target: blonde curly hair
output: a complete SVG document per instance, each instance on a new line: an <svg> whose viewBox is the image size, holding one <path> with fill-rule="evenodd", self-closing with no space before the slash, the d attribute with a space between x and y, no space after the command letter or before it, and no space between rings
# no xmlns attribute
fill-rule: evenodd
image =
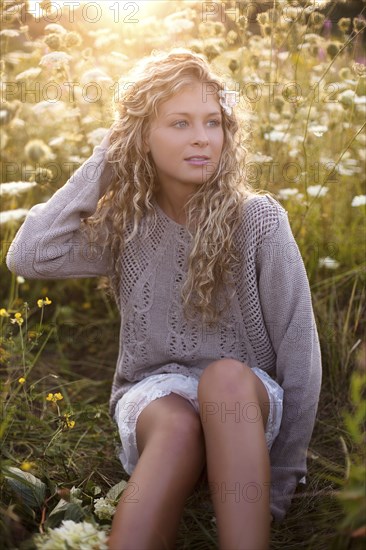
<svg viewBox="0 0 366 550"><path fill-rule="evenodd" d="M105 281L104 288L111 292L119 307L120 270L119 261L126 244L140 232L143 218L147 220L146 229L151 230L150 220L156 220L156 212L152 201L158 189L157 173L150 153L146 154L144 146L152 121L158 114L159 105L195 82L213 85L218 92L225 89L224 83L211 69L205 57L184 48L174 48L167 52L161 52L142 59L124 81L120 80L119 85L124 82L123 91L115 103L115 121L111 128L107 160L113 165L113 176L107 192L100 200L93 216L83 220L82 228L87 231L90 238L94 240L102 227L108 227L104 244L112 252L113 272ZM239 261L234 244L234 233L241 219L243 202L251 195L259 195L263 192L254 190L243 176L237 177L245 159L246 150L238 134L239 126L235 113L229 114L222 108L224 143L218 167L189 199L185 207L188 231L193 239L189 257L187 277L181 290L184 317L193 319L191 307L201 314L203 322L216 323L229 303L227 298L223 309L219 310L216 301L219 289L230 284L228 279L234 262ZM128 231L133 222L133 231Z"/></svg>

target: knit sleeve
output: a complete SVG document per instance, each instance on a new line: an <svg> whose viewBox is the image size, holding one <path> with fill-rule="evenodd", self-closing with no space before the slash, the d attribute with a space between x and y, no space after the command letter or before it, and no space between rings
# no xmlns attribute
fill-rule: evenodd
<svg viewBox="0 0 366 550"><path fill-rule="evenodd" d="M319 398L321 382L321 354L309 283L303 260L289 224L287 212L283 210L276 228L268 237L264 239L257 252L257 271L259 294L264 321L276 355L276 378L284 391L283 414L280 431L270 451L271 471L271 512L277 522L282 521L291 503L292 498L298 484L307 472L307 452L314 426Z"/></svg>
<svg viewBox="0 0 366 550"><path fill-rule="evenodd" d="M108 148L108 133L100 145L95 146L92 154L73 174L63 187L57 190L47 202L38 204L31 208L9 247L6 258L6 263L10 271L29 279L70 278L77 278L107 275L111 268L111 257L108 249L103 250L101 243L88 241L86 236L81 230L81 219L91 216L96 210L98 201L104 194L111 180L112 172L111 164L106 162L106 152Z"/></svg>

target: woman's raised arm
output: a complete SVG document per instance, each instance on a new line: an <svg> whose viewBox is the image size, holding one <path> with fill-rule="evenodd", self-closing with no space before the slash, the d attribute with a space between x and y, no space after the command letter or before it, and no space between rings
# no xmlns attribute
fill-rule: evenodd
<svg viewBox="0 0 366 550"><path fill-rule="evenodd" d="M10 271L29 279L77 278L107 275L111 268L111 258L108 248L102 253L102 245L96 242L90 243L81 229L81 219L91 216L96 210L98 201L105 193L112 177L112 166L106 160L106 154L109 144L110 130L103 139L100 145L95 146L92 154L73 174L62 188L58 189L47 202L38 204L31 208L9 247L6 258L6 263Z"/></svg>

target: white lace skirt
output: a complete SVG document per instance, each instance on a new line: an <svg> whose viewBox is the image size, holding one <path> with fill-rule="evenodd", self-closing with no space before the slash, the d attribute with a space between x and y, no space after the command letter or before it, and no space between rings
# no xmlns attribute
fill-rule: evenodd
<svg viewBox="0 0 366 550"><path fill-rule="evenodd" d="M137 463L139 456L136 440L136 425L139 415L146 406L155 399L165 396L173 392L187 399L199 414L199 403L197 398L198 380L191 376L173 373L166 373L150 376L134 385L117 403L114 419L117 423L122 445L119 456L124 469L127 474L131 475ZM279 432L282 417L283 403L283 389L264 371L255 367L251 370L261 379L267 390L269 398L270 408L265 433L268 450L270 450L273 443ZM254 420L253 411L248 407L246 413L249 419Z"/></svg>

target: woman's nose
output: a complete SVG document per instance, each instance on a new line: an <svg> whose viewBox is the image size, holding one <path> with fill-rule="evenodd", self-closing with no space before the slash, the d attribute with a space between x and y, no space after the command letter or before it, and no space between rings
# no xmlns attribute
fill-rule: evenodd
<svg viewBox="0 0 366 550"><path fill-rule="evenodd" d="M194 139L193 137L194 142L200 145L204 145L208 143L209 140L208 139L207 135L203 129L199 129L201 130L197 130L194 134Z"/></svg>
<svg viewBox="0 0 366 550"><path fill-rule="evenodd" d="M208 139L206 138L198 138L194 140L194 143L200 146L203 146L208 144Z"/></svg>

